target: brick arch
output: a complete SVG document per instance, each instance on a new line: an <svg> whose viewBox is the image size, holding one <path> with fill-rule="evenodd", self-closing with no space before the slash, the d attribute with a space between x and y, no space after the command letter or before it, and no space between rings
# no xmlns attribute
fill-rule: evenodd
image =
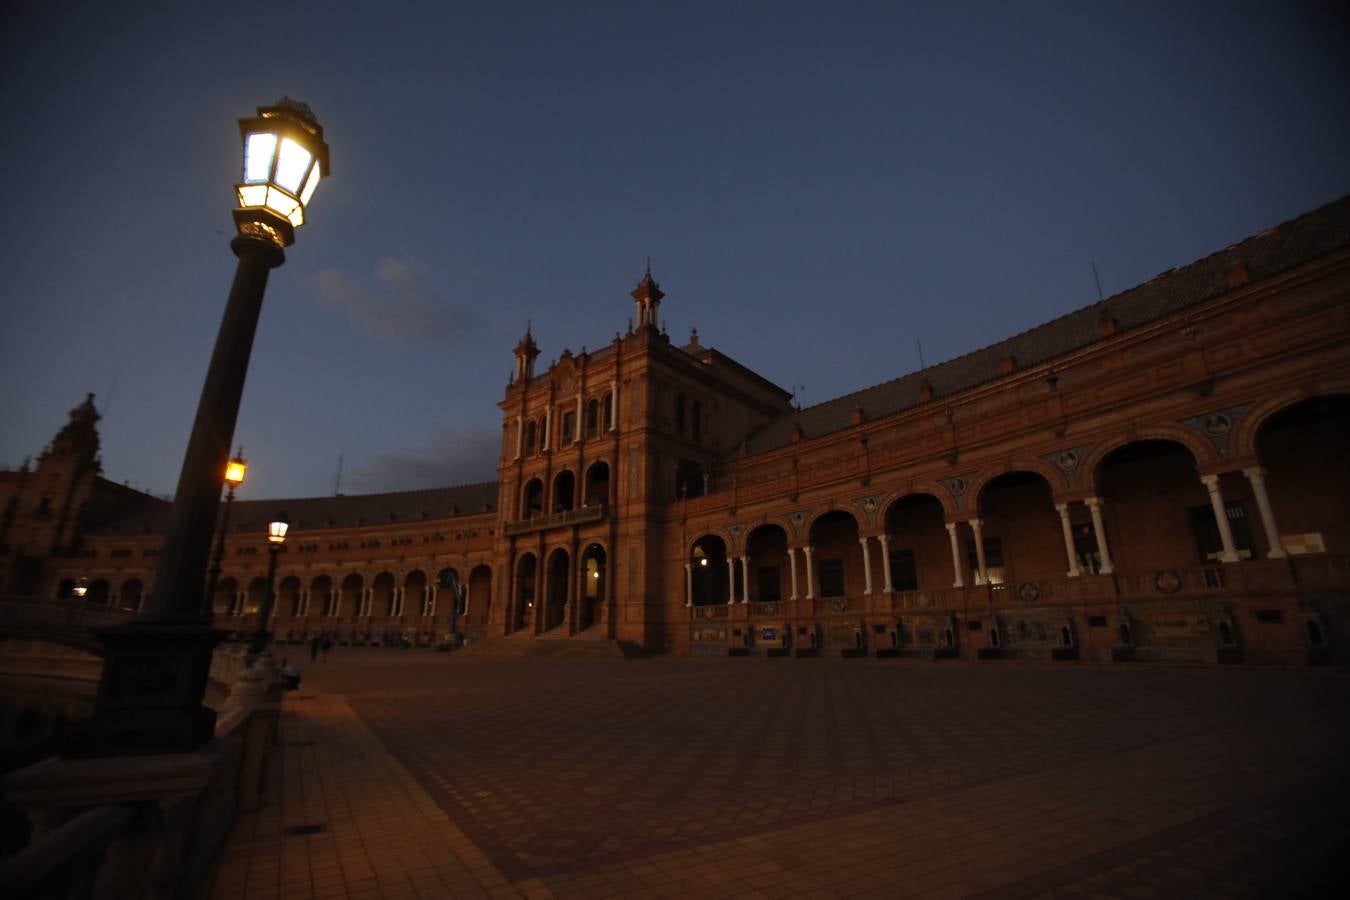
<svg viewBox="0 0 1350 900"><path fill-rule="evenodd" d="M814 513L803 523L802 534L802 539L808 542L811 540L811 534L817 521L824 516L834 512L842 512L851 516L855 522L860 536L863 534L867 527L864 519L859 516L860 511L851 503L845 505L832 503L828 506Z"/></svg>
<svg viewBox="0 0 1350 900"><path fill-rule="evenodd" d="M767 514L755 520L753 524L747 525L743 531L744 538L741 542L741 546L745 547L751 534L760 528L771 525L781 528L790 546L795 531L791 523L785 516L774 514Z"/></svg>
<svg viewBox="0 0 1350 900"><path fill-rule="evenodd" d="M729 556L736 545L729 532L722 528L713 528L705 528L686 541L685 545L683 561L687 563L692 556L692 552L697 542L708 536L715 536L722 540Z"/></svg>
<svg viewBox="0 0 1350 900"><path fill-rule="evenodd" d="M1296 404L1319 397L1350 394L1350 380L1335 379L1323 382L1316 382L1290 389L1258 404L1241 416L1232 433L1231 440L1234 457L1257 459L1256 440L1261 428L1270 417Z"/></svg>
<svg viewBox="0 0 1350 900"><path fill-rule="evenodd" d="M1031 457L1013 459L1000 468L981 471L973 481L968 485L966 493L971 499L965 510L978 516L980 493L995 479L1014 472L1028 472L1039 475L1044 478L1051 490L1052 496L1056 496L1068 486L1065 476L1057 467L1045 460Z"/></svg>
<svg viewBox="0 0 1350 900"><path fill-rule="evenodd" d="M1180 444L1190 452L1198 468L1217 462L1220 456L1212 444L1197 431L1178 425L1159 424L1140 428L1129 434L1118 434L1100 441L1090 449L1080 466L1085 475L1082 487L1095 492L1097 488L1098 469L1101 463L1109 454L1128 445L1151 440L1169 441Z"/></svg>
<svg viewBox="0 0 1350 900"><path fill-rule="evenodd" d="M944 511L944 516L950 521L957 513L955 499L945 487L935 481L915 482L904 488L893 489L884 495L878 506L879 529L883 529L890 508L897 502L910 496L921 495L929 495L940 503Z"/></svg>

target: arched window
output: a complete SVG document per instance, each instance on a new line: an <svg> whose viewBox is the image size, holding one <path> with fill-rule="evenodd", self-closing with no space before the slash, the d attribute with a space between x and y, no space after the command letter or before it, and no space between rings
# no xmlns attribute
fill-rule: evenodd
<svg viewBox="0 0 1350 900"><path fill-rule="evenodd" d="M611 393L606 393L603 399L603 426L606 431L611 430L613 426L613 398Z"/></svg>
<svg viewBox="0 0 1350 900"><path fill-rule="evenodd" d="M521 517L526 519L543 514L543 482L536 478L529 481L525 486L522 492Z"/></svg>

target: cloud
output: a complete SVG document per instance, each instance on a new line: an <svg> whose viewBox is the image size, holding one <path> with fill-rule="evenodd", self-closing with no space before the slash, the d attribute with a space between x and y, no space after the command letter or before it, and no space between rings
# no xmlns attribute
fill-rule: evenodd
<svg viewBox="0 0 1350 900"><path fill-rule="evenodd" d="M418 450L405 450L381 453L368 463L357 467L351 472L352 493L410 490L489 481L495 479L497 462L502 438L500 429L487 426L472 426L467 428L448 430L437 436L432 445Z"/></svg>
<svg viewBox="0 0 1350 900"><path fill-rule="evenodd" d="M452 336L460 336L480 328L481 320L470 308L433 293L425 284L415 269L405 261L386 257L377 266L372 283L368 284L334 268L321 269L307 280L320 303L337 307L345 311L354 324L378 340L393 345L436 342Z"/></svg>

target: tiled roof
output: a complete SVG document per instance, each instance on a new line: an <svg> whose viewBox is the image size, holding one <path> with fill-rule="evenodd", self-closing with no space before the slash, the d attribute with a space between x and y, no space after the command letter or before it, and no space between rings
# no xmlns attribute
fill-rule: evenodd
<svg viewBox="0 0 1350 900"><path fill-rule="evenodd" d="M485 482L471 485L365 495L235 501L231 514L231 533L257 528L261 533L270 517L284 510L295 530L394 524L495 511L498 482ZM162 533L168 529L171 503L147 497L147 501L125 515L91 530L92 535Z"/></svg>
<svg viewBox="0 0 1350 900"><path fill-rule="evenodd" d="M1251 281L1259 281L1350 245L1350 199L1349 195L1180 268L1171 269L1142 284L987 347L913 373L792 413L765 425L746 439L750 453L766 452L788 445L798 424L806 438L814 438L852 426L852 411L859 407L870 421L920 405L920 390L925 381L932 387L934 398L946 397L1000 377L1000 361L1011 354L1019 370L1042 363L1103 339L1097 323L1104 313L1114 318L1120 333L1229 293L1228 274L1238 264L1244 265Z"/></svg>

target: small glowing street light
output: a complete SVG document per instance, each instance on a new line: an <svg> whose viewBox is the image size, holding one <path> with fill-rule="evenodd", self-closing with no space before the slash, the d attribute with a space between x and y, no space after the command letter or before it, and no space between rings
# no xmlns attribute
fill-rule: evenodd
<svg viewBox="0 0 1350 900"><path fill-rule="evenodd" d="M235 457L231 459L227 465L224 479L230 485L228 497L232 500L234 489L245 480L247 465L242 455L242 448L240 448Z"/></svg>
<svg viewBox="0 0 1350 900"><path fill-rule="evenodd" d="M80 578L72 589L72 595L77 599L83 599L86 595L88 591L88 582L86 578Z"/></svg>
<svg viewBox="0 0 1350 900"><path fill-rule="evenodd" d="M218 581L222 566L226 536L228 532L231 510L236 488L244 482L248 465L242 455L242 446L233 458L227 462L224 479L228 486L225 506L219 530L217 542L211 566L208 572L207 586L202 602L203 614L209 616L213 605Z"/></svg>
<svg viewBox="0 0 1350 900"><path fill-rule="evenodd" d="M249 648L250 656L255 657L265 651L270 642L269 625L275 598L274 588L278 554L287 537L290 522L285 512L276 514L269 522L267 534L269 557L269 561L263 600L259 615L258 626Z"/></svg>

